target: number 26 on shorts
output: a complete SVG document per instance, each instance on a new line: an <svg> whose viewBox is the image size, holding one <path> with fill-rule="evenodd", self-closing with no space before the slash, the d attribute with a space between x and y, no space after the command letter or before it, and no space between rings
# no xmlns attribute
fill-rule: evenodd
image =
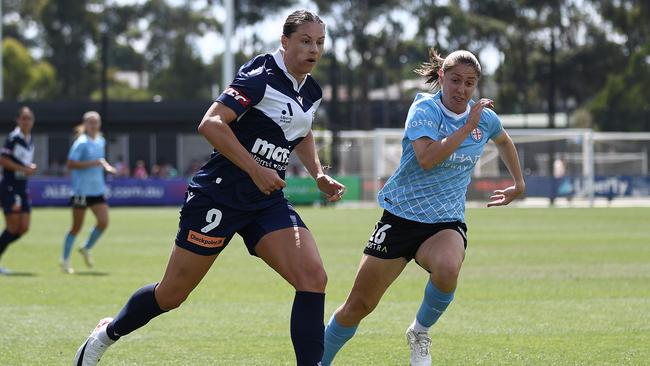
<svg viewBox="0 0 650 366"><path fill-rule="evenodd" d="M379 244L383 243L386 237L386 231L392 227L392 225L388 224L377 223L375 230L369 239L369 241L375 243L375 244Z"/></svg>

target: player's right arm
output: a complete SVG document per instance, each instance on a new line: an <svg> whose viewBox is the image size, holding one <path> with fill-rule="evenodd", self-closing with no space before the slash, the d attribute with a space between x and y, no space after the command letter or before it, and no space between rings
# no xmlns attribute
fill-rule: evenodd
<svg viewBox="0 0 650 366"><path fill-rule="evenodd" d="M249 152L243 147L233 132L229 125L233 121L237 118L235 111L220 102L214 102L205 114L198 127L198 132L205 137L211 145L233 163L248 174L261 192L268 195L272 192L283 188L287 185L279 176L276 170L260 166L251 156Z"/></svg>
<svg viewBox="0 0 650 366"><path fill-rule="evenodd" d="M426 170L431 169L447 159L461 144L467 137L471 131L478 127L480 121L481 113L485 107L493 108L493 102L488 99L481 99L471 107L469 115L465 124L452 134L438 141L427 137L420 137L412 142L416 157L420 166Z"/></svg>
<svg viewBox="0 0 650 366"><path fill-rule="evenodd" d="M22 172L28 176L35 174L36 170L36 164L31 163L28 167L21 164L17 163L10 158L3 154L4 155L0 155L0 164L4 168L9 170Z"/></svg>
<svg viewBox="0 0 650 366"><path fill-rule="evenodd" d="M10 138L8 138L5 143L1 151L0 156L0 164L3 168L18 172L21 172L28 176L35 174L37 168L36 164L32 163L27 166L20 163L16 162L13 154L13 149L16 142Z"/></svg>

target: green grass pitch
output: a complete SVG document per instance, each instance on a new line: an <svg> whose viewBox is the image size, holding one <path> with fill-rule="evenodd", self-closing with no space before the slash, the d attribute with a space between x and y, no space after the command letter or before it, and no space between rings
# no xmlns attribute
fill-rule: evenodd
<svg viewBox="0 0 650 366"><path fill-rule="evenodd" d="M470 243L455 300L431 333L434 365L643 365L650 361L650 208L546 209L502 208L467 210ZM38 209L33 212L31 231L5 253L2 264L18 273L12 276L0 276L0 365L70 365L76 349L102 316L113 316L137 287L160 280L177 227L177 208L148 208L144 209L112 209L110 227L95 249L96 268L91 272L85 269L75 247L73 262L78 274L65 276L58 268L61 244L71 219L68 209ZM258 259L249 256L239 238L234 240L217 261L209 274L181 308L164 315L120 341L106 353L101 365L291 365L295 363L289 335L289 320L293 289ZM408 353L403 333L417 311L427 274L412 262L335 360L338 365L408 365ZM347 295L352 283L363 247L380 213L379 209L298 209L316 237L329 277L326 305L326 320ZM88 233L93 218L90 214L76 246Z"/></svg>

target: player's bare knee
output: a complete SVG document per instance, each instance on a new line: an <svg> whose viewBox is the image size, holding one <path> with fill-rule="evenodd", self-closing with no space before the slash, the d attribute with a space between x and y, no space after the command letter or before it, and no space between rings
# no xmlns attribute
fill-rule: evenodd
<svg viewBox="0 0 650 366"><path fill-rule="evenodd" d="M307 270L302 270L300 274L296 275L294 281L292 281L294 286L297 291L324 292L326 287L327 281L327 274L322 266L312 266Z"/></svg>
<svg viewBox="0 0 650 366"><path fill-rule="evenodd" d="M108 220L99 220L96 225L97 229L101 230L102 231L106 230L108 226Z"/></svg>
<svg viewBox="0 0 650 366"><path fill-rule="evenodd" d="M345 304L343 308L343 312L347 315L348 318L353 320L357 322L360 321L372 312L376 308L377 303L361 297L356 297L348 300Z"/></svg>

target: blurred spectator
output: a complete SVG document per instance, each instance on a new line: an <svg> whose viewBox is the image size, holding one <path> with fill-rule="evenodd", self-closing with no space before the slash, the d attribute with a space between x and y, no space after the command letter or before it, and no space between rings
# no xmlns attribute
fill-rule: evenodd
<svg viewBox="0 0 650 366"><path fill-rule="evenodd" d="M201 164L198 160L192 159L189 166L185 172L185 176L191 177L192 176L200 169L201 165Z"/></svg>
<svg viewBox="0 0 650 366"><path fill-rule="evenodd" d="M146 179L148 178L148 174L143 160L138 160L137 159L135 168L133 170L133 177L137 179Z"/></svg>
<svg viewBox="0 0 650 366"><path fill-rule="evenodd" d="M160 165L156 164L151 165L150 176L152 178L161 178L161 169Z"/></svg>
<svg viewBox="0 0 650 366"><path fill-rule="evenodd" d="M118 177L127 177L130 175L130 171L128 166L124 161L122 156L118 156L118 158L114 165L115 168L117 172L116 172L115 176Z"/></svg>
<svg viewBox="0 0 650 366"><path fill-rule="evenodd" d="M174 168L171 164L167 163L163 163L161 166L160 176L163 178L174 178L178 176L178 172L176 168Z"/></svg>

